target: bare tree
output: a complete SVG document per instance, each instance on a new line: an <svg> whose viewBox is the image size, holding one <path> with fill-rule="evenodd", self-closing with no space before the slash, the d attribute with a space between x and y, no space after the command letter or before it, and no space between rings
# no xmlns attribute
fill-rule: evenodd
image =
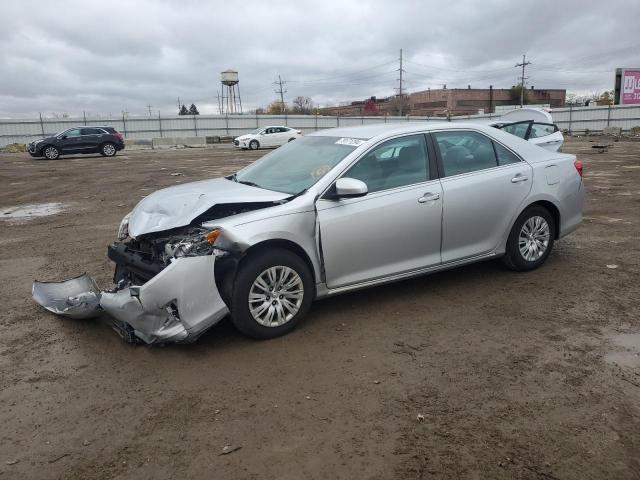
<svg viewBox="0 0 640 480"><path fill-rule="evenodd" d="M313 109L313 103L310 97L303 96L298 96L294 98L293 103L294 106L291 113L300 114L308 114L312 113Z"/></svg>
<svg viewBox="0 0 640 480"><path fill-rule="evenodd" d="M285 113L284 112L283 105L281 101L277 100L278 101L273 101L267 108L267 114L276 115Z"/></svg>

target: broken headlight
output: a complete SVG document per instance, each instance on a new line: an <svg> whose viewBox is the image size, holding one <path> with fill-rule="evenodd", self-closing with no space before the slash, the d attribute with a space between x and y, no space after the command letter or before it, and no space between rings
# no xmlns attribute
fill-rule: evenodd
<svg viewBox="0 0 640 480"><path fill-rule="evenodd" d="M216 229L212 230L198 229L197 231L187 236L180 238L175 238L169 239L165 245L164 251L165 255L165 261L186 256L194 256L207 255L213 253L215 248L214 243L222 231Z"/></svg>
<svg viewBox="0 0 640 480"><path fill-rule="evenodd" d="M129 212L121 221L121 222L118 229L117 236L117 240L122 240L126 239L129 235L128 228L129 224L129 220L132 212Z"/></svg>

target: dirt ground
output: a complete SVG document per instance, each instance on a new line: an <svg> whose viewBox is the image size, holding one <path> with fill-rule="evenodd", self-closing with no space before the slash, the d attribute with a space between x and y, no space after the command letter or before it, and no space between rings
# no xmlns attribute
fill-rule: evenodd
<svg viewBox="0 0 640 480"><path fill-rule="evenodd" d="M106 257L106 245L114 238L120 219L145 195L158 188L232 172L261 154L234 151L226 144L207 149L125 152L111 159L83 155L54 161L33 160L27 154L0 154L0 209L33 203L62 202L63 213L22 221L0 218L0 479L169 479L378 479L459 478L484 479L639 479L640 470L640 142L617 142L608 153L596 153L588 140L573 139L566 143L565 151L576 153L585 165L587 200L583 227L558 243L543 269L523 274L509 272L493 261L317 302L304 324L286 337L260 342L242 337L226 321L210 330L196 344L158 348L125 344L104 322L63 320L36 306L29 295L32 279L63 279L88 271L104 286L110 285L112 266ZM224 446L240 449L221 456Z"/></svg>

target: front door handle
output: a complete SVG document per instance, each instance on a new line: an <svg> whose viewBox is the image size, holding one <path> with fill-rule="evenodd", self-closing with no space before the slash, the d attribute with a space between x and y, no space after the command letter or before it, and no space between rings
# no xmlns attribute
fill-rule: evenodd
<svg viewBox="0 0 640 480"><path fill-rule="evenodd" d="M526 175L518 174L510 180L513 183L517 183L524 182L528 180L528 178Z"/></svg>
<svg viewBox="0 0 640 480"><path fill-rule="evenodd" d="M418 199L419 204L420 203L425 203L429 201L432 201L440 199L440 194L438 193L432 193L428 192Z"/></svg>

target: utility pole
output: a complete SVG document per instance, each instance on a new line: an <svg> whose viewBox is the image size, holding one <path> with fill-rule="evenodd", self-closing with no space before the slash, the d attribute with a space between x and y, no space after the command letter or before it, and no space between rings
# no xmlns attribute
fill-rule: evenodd
<svg viewBox="0 0 640 480"><path fill-rule="evenodd" d="M398 90L399 96L399 116L403 116L403 71L404 73L403 66L403 51L404 50L400 49L399 66L399 86Z"/></svg>
<svg viewBox="0 0 640 480"><path fill-rule="evenodd" d="M218 90L217 93L216 91L217 95L218 106L219 114L222 115L222 105L220 96L220 92Z"/></svg>
<svg viewBox="0 0 640 480"><path fill-rule="evenodd" d="M288 92L282 87L286 85L286 81L282 81L281 77L282 76L278 75L278 81L274 82L274 85L278 87L275 91L275 93L279 94L281 99L281 105L282 113L286 113L286 107L284 101L284 93Z"/></svg>
<svg viewBox="0 0 640 480"><path fill-rule="evenodd" d="M152 107L149 103L147 106L150 118L152 116L151 107Z"/></svg>
<svg viewBox="0 0 640 480"><path fill-rule="evenodd" d="M521 108L523 107L524 99L524 86L525 80L529 77L525 77L525 68L526 66L531 64L531 62L526 61L526 55L523 54L523 56L522 63L518 63L514 66L517 67L522 67L522 74L520 78L521 80L520 84L521 88L520 97L520 104Z"/></svg>
<svg viewBox="0 0 640 480"><path fill-rule="evenodd" d="M402 68L402 49L400 49L400 68L398 68L398 72L400 72L400 78L398 78L398 115L402 117L402 112L404 105L404 101L402 83L402 74L405 73L404 68Z"/></svg>

